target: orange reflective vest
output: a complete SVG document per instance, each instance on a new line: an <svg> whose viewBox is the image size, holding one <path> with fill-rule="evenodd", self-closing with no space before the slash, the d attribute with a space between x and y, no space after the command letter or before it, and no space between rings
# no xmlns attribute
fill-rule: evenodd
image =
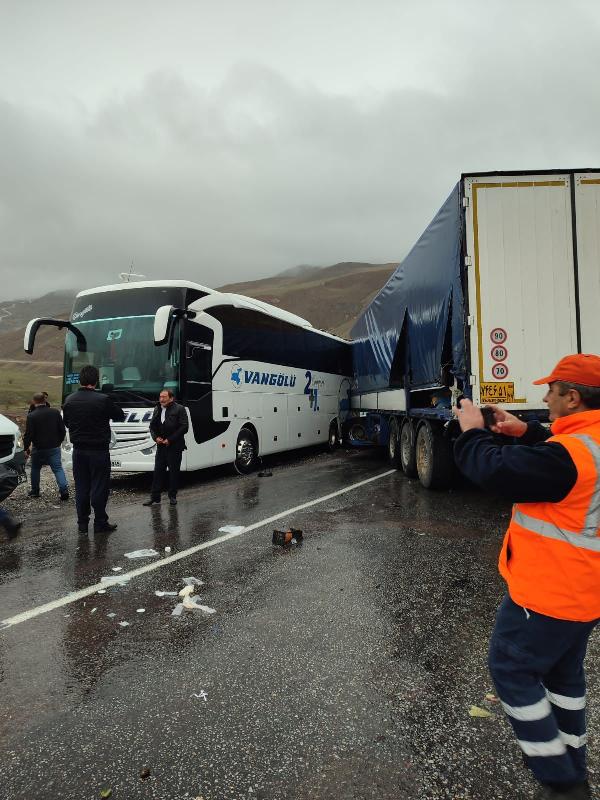
<svg viewBox="0 0 600 800"><path fill-rule="evenodd" d="M507 582L510 596L514 602L526 608L554 618L576 621L589 621L600 618L600 410L583 412L559 418L552 424L550 442L559 442L569 453L577 470L577 481L567 496L560 502L519 503L514 506L511 521L505 536L499 562L500 572Z"/></svg>

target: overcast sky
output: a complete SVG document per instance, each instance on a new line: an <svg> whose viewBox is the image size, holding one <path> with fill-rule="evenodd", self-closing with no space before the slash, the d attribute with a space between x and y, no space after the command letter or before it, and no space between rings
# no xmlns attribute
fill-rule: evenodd
<svg viewBox="0 0 600 800"><path fill-rule="evenodd" d="M344 260L383 262L400 260L438 209L462 171L600 166L600 3L557 0L410 0L0 0L0 300L35 297L55 288L85 288L113 281L131 266L151 279L183 277L211 286L268 276L299 264L327 265Z"/></svg>

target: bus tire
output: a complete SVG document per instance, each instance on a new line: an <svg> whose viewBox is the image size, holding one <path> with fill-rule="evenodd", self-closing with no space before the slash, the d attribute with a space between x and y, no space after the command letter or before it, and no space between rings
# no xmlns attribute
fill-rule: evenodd
<svg viewBox="0 0 600 800"><path fill-rule="evenodd" d="M397 418L392 418L389 427L388 450L388 459L390 466L396 469L401 469L402 467L400 441L400 432Z"/></svg>
<svg viewBox="0 0 600 800"><path fill-rule="evenodd" d="M400 434L400 458L403 471L407 477L412 478L417 477L416 457L415 452L415 446L411 421L407 419L403 422Z"/></svg>
<svg viewBox="0 0 600 800"><path fill-rule="evenodd" d="M418 430L416 444L416 461L418 476L421 483L426 489L446 489L451 485L454 473L454 466L450 442L443 436L442 432L428 422L424 422Z"/></svg>
<svg viewBox="0 0 600 800"><path fill-rule="evenodd" d="M330 425L329 429L327 447L328 452L333 452L337 449L340 444L340 439L337 421L333 420Z"/></svg>
<svg viewBox="0 0 600 800"><path fill-rule="evenodd" d="M240 431L237 439L234 466L236 472L243 475L251 473L256 464L258 456L258 444L255 435L249 430L245 428Z"/></svg>

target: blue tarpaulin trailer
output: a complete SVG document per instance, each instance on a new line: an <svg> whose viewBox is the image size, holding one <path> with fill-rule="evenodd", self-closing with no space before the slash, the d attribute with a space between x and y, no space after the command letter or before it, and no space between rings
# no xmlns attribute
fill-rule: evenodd
<svg viewBox="0 0 600 800"><path fill-rule="evenodd" d="M499 403L516 414L544 418L543 389L531 383L568 352L597 352L600 339L600 316L597 312L600 290L600 170L559 171L463 174L430 224L352 329L353 351L352 417L347 424L347 436L352 443L387 445L390 461L431 489L447 486L454 476L450 442L457 433L450 409L462 395L482 406Z"/></svg>

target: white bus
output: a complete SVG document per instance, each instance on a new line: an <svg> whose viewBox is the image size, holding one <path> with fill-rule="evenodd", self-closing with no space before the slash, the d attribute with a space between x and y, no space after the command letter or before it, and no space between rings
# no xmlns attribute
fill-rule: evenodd
<svg viewBox="0 0 600 800"><path fill-rule="evenodd" d="M156 447L149 433L149 422L161 388L171 388L178 402L186 407L190 422L181 469L193 470L231 462L241 474L251 471L261 456L321 443L337 444L348 405L352 353L348 342L313 328L306 320L251 298L218 292L187 281L148 281L105 286L78 293L70 320L34 319L26 326L24 346L27 353L33 353L36 332L44 324L66 329L63 398L79 388L78 374L81 367L89 363L99 368L101 390L107 393L125 410L126 421L112 424L111 463L115 472L152 471ZM67 440L62 448L66 462L70 462L71 446Z"/></svg>

